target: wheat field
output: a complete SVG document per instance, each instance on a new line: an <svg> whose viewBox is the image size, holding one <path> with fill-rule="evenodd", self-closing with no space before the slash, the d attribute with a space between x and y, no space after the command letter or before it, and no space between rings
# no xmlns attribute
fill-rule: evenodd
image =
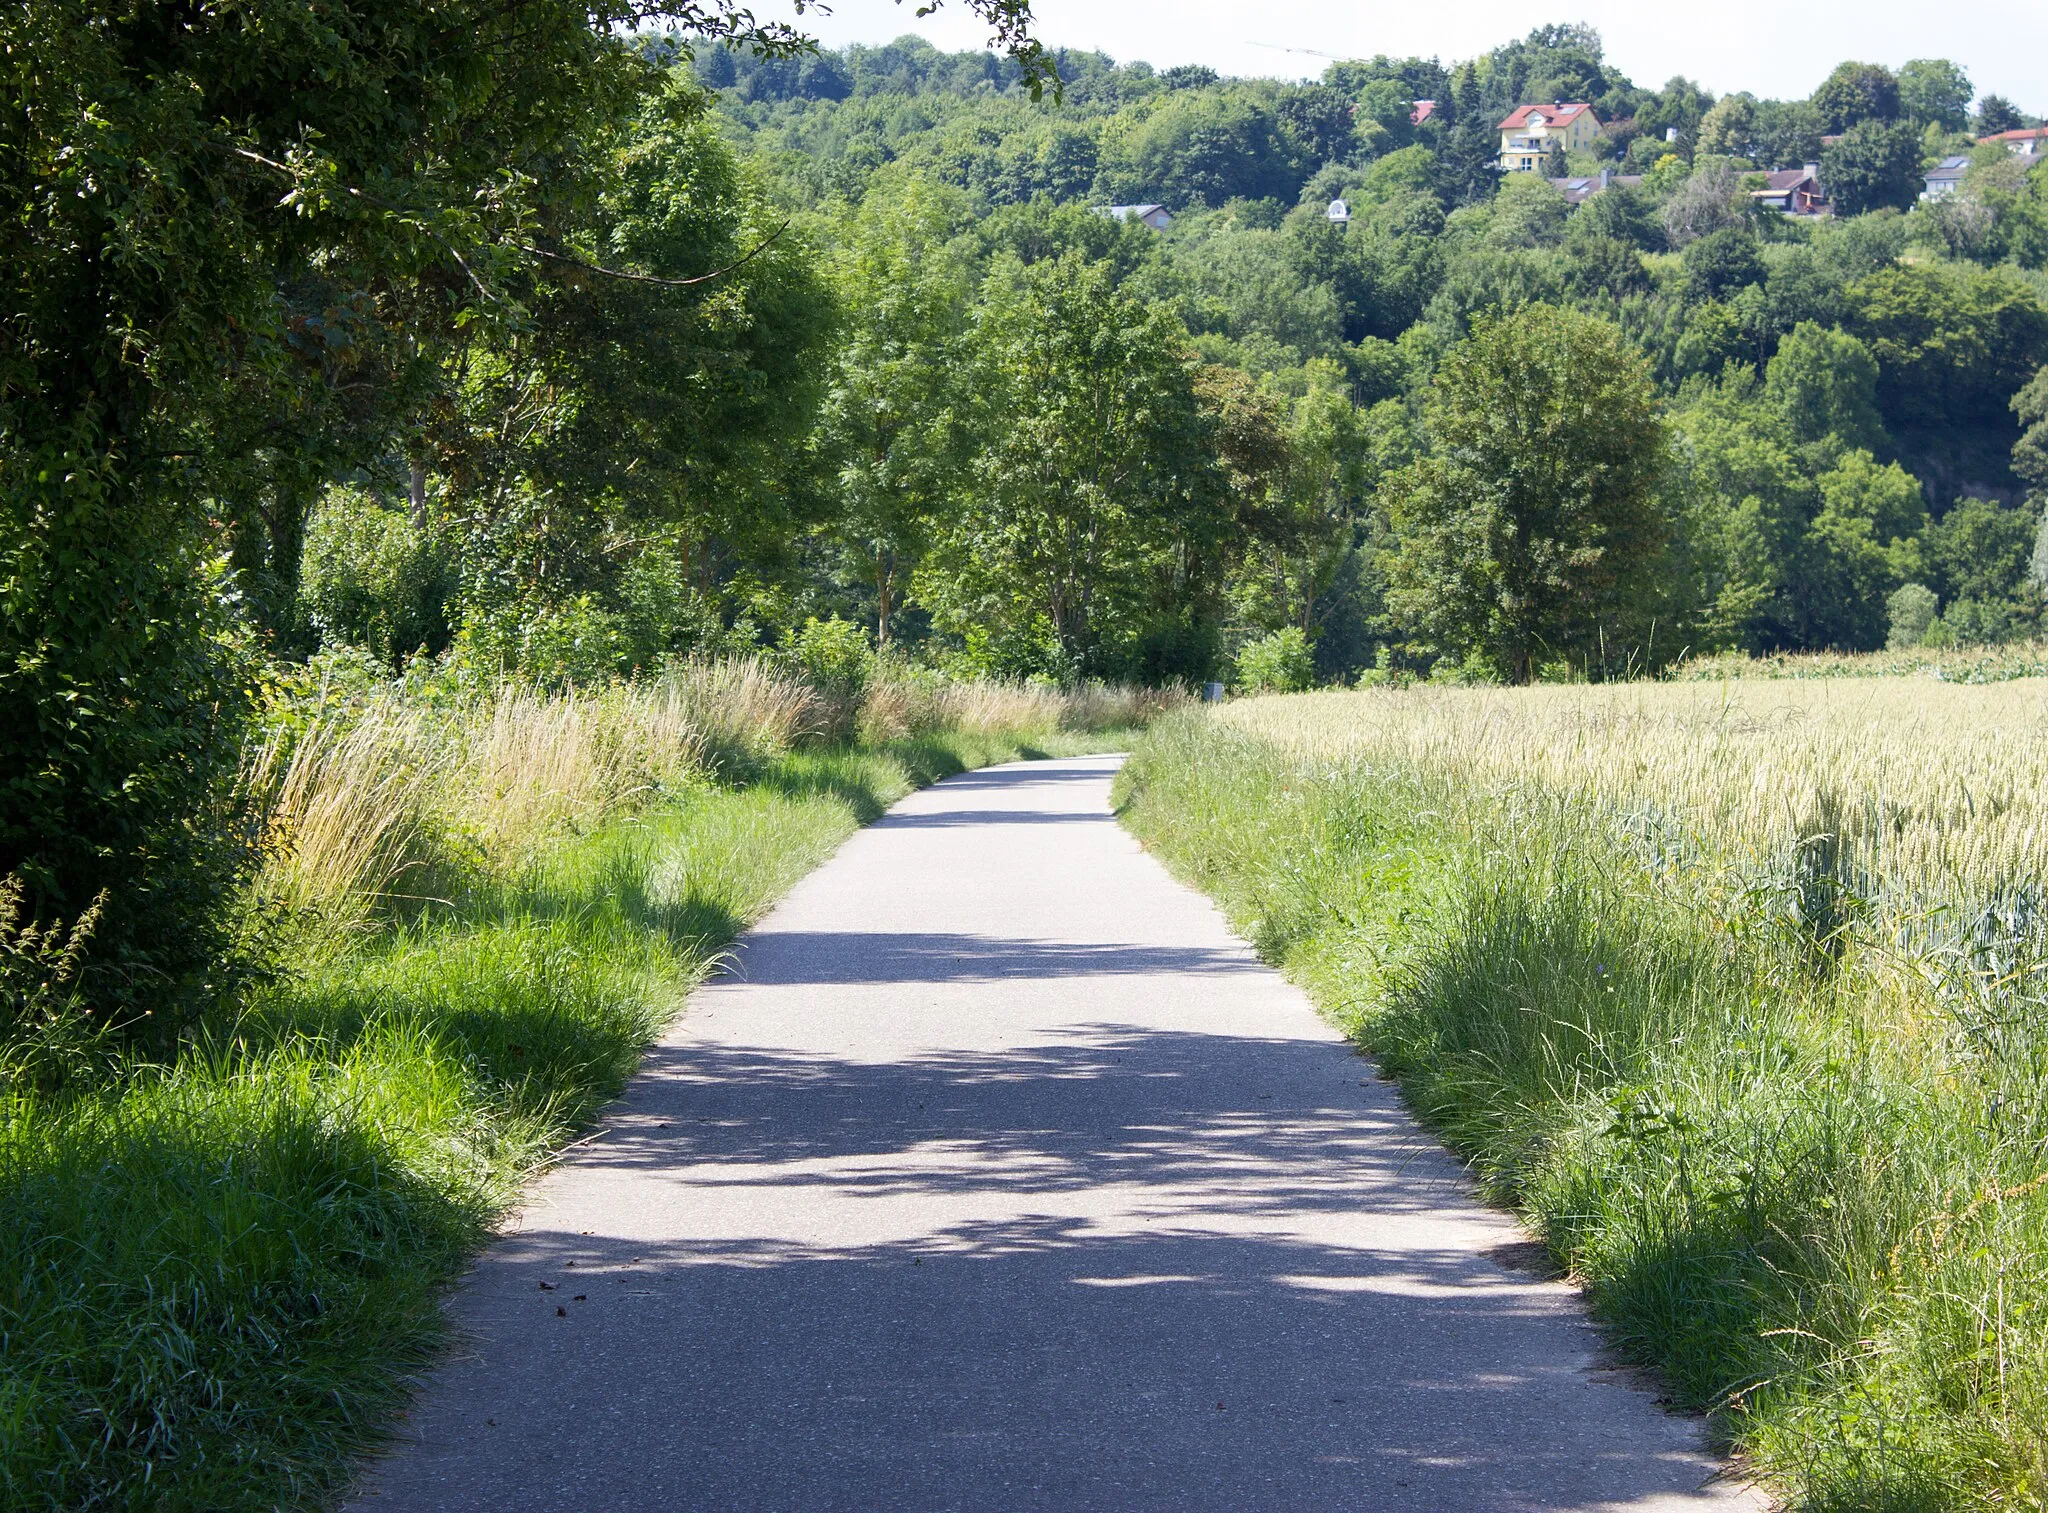
<svg viewBox="0 0 2048 1513"><path fill-rule="evenodd" d="M1791 1510L2048 1507L2048 912L2041 907L2048 780L2048 679L1961 686L1930 677L1859 675L1588 686L1366 690L1251 699L1154 727L1124 770L1125 821L1357 1037L1492 1195L1518 1209L1574 1276L1622 1355L1659 1368L1675 1402L1698 1410Z"/></svg>
<svg viewBox="0 0 2048 1513"><path fill-rule="evenodd" d="M2048 830L2048 679L1971 686L1900 678L1387 690L1327 693L1240 702L1218 712L1219 721L1312 764L1388 763L1460 778L1489 797L1517 790L1541 791L1570 806L1654 817L1675 828L1699 851L1735 865L1768 866L1818 839L1840 854L1836 870L1867 896L1904 908L2004 897L2040 882Z"/></svg>

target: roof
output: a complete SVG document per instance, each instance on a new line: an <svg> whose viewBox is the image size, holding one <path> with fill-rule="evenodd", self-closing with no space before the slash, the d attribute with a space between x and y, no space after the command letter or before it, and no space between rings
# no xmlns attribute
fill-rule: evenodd
<svg viewBox="0 0 2048 1513"><path fill-rule="evenodd" d="M1582 102L1555 102L1548 104L1533 104L1520 106L1501 122L1497 129L1504 131L1521 129L1529 124L1531 113L1540 114L1546 124L1559 125L1571 124L1582 113L1591 114L1592 106Z"/></svg>
<svg viewBox="0 0 2048 1513"><path fill-rule="evenodd" d="M1761 193L1780 193L1797 188L1806 181L1815 177L1806 167L1773 171L1765 175L1765 186Z"/></svg>
<svg viewBox="0 0 2048 1513"><path fill-rule="evenodd" d="M2006 142L2048 139L2048 127L2017 129L1984 136L1978 139L1981 142Z"/></svg>
<svg viewBox="0 0 2048 1513"><path fill-rule="evenodd" d="M1937 167L1926 172L1923 176L1928 182L1961 180L1969 169L1970 159L1966 156L1953 156L1944 159Z"/></svg>
<svg viewBox="0 0 2048 1513"><path fill-rule="evenodd" d="M1431 100L1416 100L1412 102L1413 107L1410 117L1411 124L1419 124L1431 118L1435 110L1437 101Z"/></svg>
<svg viewBox="0 0 2048 1513"><path fill-rule="evenodd" d="M1568 202L1575 205L1583 202L1606 187L1638 187L1643 181L1643 175L1623 175L1609 173L1605 184L1598 176L1586 177L1551 178L1547 181L1562 193Z"/></svg>

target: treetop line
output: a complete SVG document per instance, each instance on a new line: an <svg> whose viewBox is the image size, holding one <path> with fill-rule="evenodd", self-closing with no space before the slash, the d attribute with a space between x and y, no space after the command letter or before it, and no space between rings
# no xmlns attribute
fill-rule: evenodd
<svg viewBox="0 0 2048 1513"><path fill-rule="evenodd" d="M235 779L266 689L305 666L590 683L735 651L792 657L846 640L942 671L1051 679L1277 682L1634 675L1691 652L2004 639L2038 627L2048 552L2036 551L2048 410L2048 216L2036 123L1941 60L1843 65L1803 102L1634 85L1586 27L1544 27L1473 60L1334 60L1314 83L1238 80L1042 47L1015 0L978 0L999 51L949 56L915 40L827 53L734 7L273 0L190 19L75 0L31 0L0 17L9 89L0 400L8 573L0 576L0 869L39 918L96 914L88 990L158 1038L236 989L240 899L259 843Z"/></svg>

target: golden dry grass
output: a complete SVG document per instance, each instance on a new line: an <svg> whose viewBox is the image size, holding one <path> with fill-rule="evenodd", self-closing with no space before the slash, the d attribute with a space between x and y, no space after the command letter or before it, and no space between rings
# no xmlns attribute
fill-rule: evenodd
<svg viewBox="0 0 2048 1513"><path fill-rule="evenodd" d="M1184 691L1092 682L1070 689L1006 680L955 681L917 672L889 668L885 665L864 691L856 726L862 740L885 741L945 729L980 735L1024 731L1094 731L1138 727L1191 701Z"/></svg>
<svg viewBox="0 0 2048 1513"><path fill-rule="evenodd" d="M282 729L251 756L249 781L267 805L273 844L261 892L296 909L354 915L377 899L407 894L407 874L454 851L495 866L513 865L537 844L566 830L587 829L668 789L708 777L712 751L766 758L785 750L804 731L814 702L810 691L750 661L687 667L659 680L548 694L510 683L448 708L389 692L319 716L304 730Z"/></svg>
<svg viewBox="0 0 2048 1513"><path fill-rule="evenodd" d="M512 682L444 705L389 689L317 715L305 728L286 723L249 757L249 784L267 811L272 841L259 892L297 911L353 920L379 900L411 896L421 869L456 856L502 871L564 831L588 830L677 786L733 774L786 753L798 742L845 728L844 711L759 658L685 664L653 680L547 694ZM988 736L1105 729L1139 724L1185 699L1178 693L1092 685L1070 692L1018 683L950 681L927 675L878 676L865 690L853 722L863 740L876 743L945 730Z"/></svg>
<svg viewBox="0 0 2048 1513"><path fill-rule="evenodd" d="M1220 721L1319 763L1386 762L1462 777L1490 794L1519 786L1605 809L1653 813L1705 851L1733 863L1766 862L1823 835L1841 846L1840 872L1865 892L1923 903L2001 895L2041 879L2048 828L2048 679L1964 687L1921 678L1883 678L1340 692L1243 701L1218 712Z"/></svg>

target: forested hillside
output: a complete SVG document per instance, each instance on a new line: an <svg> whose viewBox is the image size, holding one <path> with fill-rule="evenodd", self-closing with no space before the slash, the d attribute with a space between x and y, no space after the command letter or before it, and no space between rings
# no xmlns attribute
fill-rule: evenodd
<svg viewBox="0 0 2048 1513"><path fill-rule="evenodd" d="M916 41L831 53L727 0L241 0L233 6L26 0L0 8L0 880L0 1505L261 1508L309 1504L342 1485L439 1327L435 1291L747 921L865 817L939 773L1063 745L1118 745L1201 680L1258 688L1621 679L1713 653L1877 649L2037 668L2048 580L2048 159L2024 114L1942 60L1841 64L1803 101L1633 84L1585 28L1547 26L1475 60L1357 60L1294 85L1046 51L1023 0L955 0L994 31L992 53L947 57ZM1740 895L1784 900L1823 977L1849 920L1833 783L1777 882ZM1566 101L1599 116L1529 172L1496 171L1508 112ZM1766 175L1812 161L1830 213L1788 215L1758 196L1814 196ZM1940 803L2004 815L2010 794L1938 770ZM2036 931L2037 881L2019 867L1995 906ZM1781 927L1776 913L1716 926L1713 951Z"/></svg>
<svg viewBox="0 0 2048 1513"><path fill-rule="evenodd" d="M2030 121L1942 60L1842 64L1803 102L1634 85L1583 27L1544 27L1479 59L1345 61L1300 86L1038 50L1010 0L980 0L1008 51L947 57L916 41L828 54L727 7L676 9L673 32L597 29L579 8L418 12L415 30L321 29L297 0L262 37L224 22L169 43L74 0L41 0L2 21L18 111L7 126L0 403L6 572L0 574L0 876L20 879L26 917L95 915L106 992L122 1005L213 1000L259 841L237 782L252 721L276 691L335 674L584 683L737 652L828 671L875 654L970 675L1292 686L1312 679L1615 677L1707 651L1993 642L2035 632L2043 605L2039 490L2048 478L2048 171L1987 137ZM1551 174L1499 174L1500 119L1518 102L1586 101L1604 124ZM1837 214L1791 218L1754 198L1761 172L1814 158ZM1968 165L1954 194L1921 204L1921 170L1950 157ZM1163 204L1163 231L1100 210Z"/></svg>
<svg viewBox="0 0 2048 1513"><path fill-rule="evenodd" d="M1124 596L1113 635L1091 628L1087 655L1161 674L1207 672L1247 640L1298 625L1323 677L1501 654L1483 601L1512 566L1474 522L1429 505L1433 418L1477 401L1485 377L1445 363L1479 325L1539 304L1587 318L1550 323L1529 376L1592 402L1557 459L1539 459L1518 433L1499 445L1558 489L1649 386L1659 415L1640 443L1665 452L1646 529L1658 542L1613 585L1565 582L1525 665L1657 663L1683 649L1872 648L1888 640L1999 640L2034 628L2048 557L2037 563L2039 445L2013 450L2048 407L2034 375L2048 355L2048 177L1983 135L2032 122L1945 60L1839 66L1808 101L1715 98L1683 78L1642 89L1611 68L1590 29L1547 26L1468 64L1389 58L1331 64L1319 82L1293 85L1062 53L1063 100L1032 102L1000 60L941 54L915 39L788 62L717 51L697 63L734 140L811 237L863 268L890 256L927 269L920 316L852 292L834 397L867 396L876 351L898 353L926 389L897 400L957 424L1001 382L980 332L1017 290L1090 271L1125 327L1169 328L1223 444L1229 519L1206 573L1188 573L1203 511L1152 537L1154 603ZM1048 668L1041 603L962 594L959 570L991 525L987 430L969 419L947 463L922 439L939 485L897 503L916 539L883 540L869 519L825 534L869 571L808 586L845 616L1001 640L1006 666ZM1542 176L1499 174L1500 118L1526 101L1589 101L1605 125L1590 149L1549 164L1556 178L1624 179L1576 205ZM1752 203L1763 171L1818 161L1833 217L1786 217ZM841 486L877 477L868 454L829 420L817 433ZM1954 156L1970 164L1958 193L1921 205L1922 169ZM1175 217L1159 234L1090 209L1159 202ZM1474 554L1501 559L1479 574L1444 569ZM1603 525L1562 520L1562 540Z"/></svg>

